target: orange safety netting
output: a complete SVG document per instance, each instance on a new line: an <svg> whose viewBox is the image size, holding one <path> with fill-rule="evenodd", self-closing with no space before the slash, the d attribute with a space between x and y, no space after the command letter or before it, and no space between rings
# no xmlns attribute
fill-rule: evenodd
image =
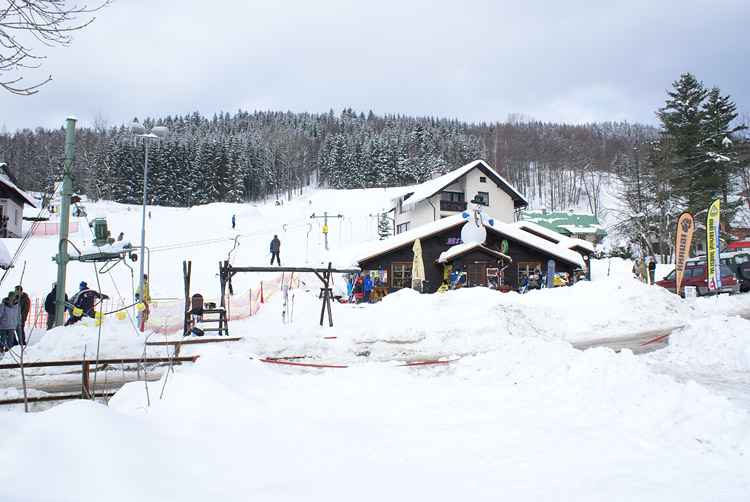
<svg viewBox="0 0 750 502"><path fill-rule="evenodd" d="M32 235L36 236L53 235L58 235L59 231L60 223L54 222L37 222L33 227L32 231ZM78 222L69 222L69 233L74 233L78 232Z"/></svg>
<svg viewBox="0 0 750 502"><path fill-rule="evenodd" d="M243 293L226 297L227 320L237 320L244 319L257 314L262 304L287 285L291 289L299 288L301 280L298 274L284 272L270 281L261 281L258 287ZM185 316L185 302L179 300L154 302L149 305L150 315L144 326L149 330L163 334L174 333L183 329ZM36 297L31 303L29 316L25 324L27 328L33 327L46 328L47 315L44 311L44 300ZM117 315L126 305L121 301L109 299L97 304L96 311L103 313L105 318L110 318L118 319ZM204 301L220 304L220 299L207 299ZM133 310L129 308L124 311L132 315Z"/></svg>

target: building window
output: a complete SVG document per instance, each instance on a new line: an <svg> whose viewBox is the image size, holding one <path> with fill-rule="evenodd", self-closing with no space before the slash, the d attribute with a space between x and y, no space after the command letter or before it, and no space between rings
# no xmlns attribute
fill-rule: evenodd
<svg viewBox="0 0 750 502"><path fill-rule="evenodd" d="M410 222L406 222L406 223L399 224L397 227L397 234L399 234L408 231L410 228Z"/></svg>
<svg viewBox="0 0 750 502"><path fill-rule="evenodd" d="M541 270L541 263L537 262L518 262L518 274L519 280L522 275L530 276L528 275L532 274L536 270Z"/></svg>
<svg viewBox="0 0 750 502"><path fill-rule="evenodd" d="M441 193L441 201L458 202L464 202L464 192L453 192L445 191Z"/></svg>
<svg viewBox="0 0 750 502"><path fill-rule="evenodd" d="M482 183L486 183L487 181L486 177L480 176L479 178L479 182Z"/></svg>
<svg viewBox="0 0 750 502"><path fill-rule="evenodd" d="M411 286L412 265L411 261L406 263L392 263L392 287L397 288L407 288Z"/></svg>
<svg viewBox="0 0 750 502"><path fill-rule="evenodd" d="M487 192L478 192L476 198L476 200L481 200L481 202L480 203L486 206L489 206L489 193Z"/></svg>

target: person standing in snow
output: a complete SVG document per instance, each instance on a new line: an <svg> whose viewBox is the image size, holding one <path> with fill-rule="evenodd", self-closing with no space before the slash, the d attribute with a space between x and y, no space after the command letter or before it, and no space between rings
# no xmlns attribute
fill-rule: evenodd
<svg viewBox="0 0 750 502"><path fill-rule="evenodd" d="M655 281L655 275L656 265L655 258L651 257L649 261L648 268L649 284L653 285Z"/></svg>
<svg viewBox="0 0 750 502"><path fill-rule="evenodd" d="M369 299L373 288L373 283L371 278L369 274L364 276L363 283L363 303L369 303Z"/></svg>
<svg viewBox="0 0 750 502"><path fill-rule="evenodd" d="M362 277L357 277L354 285L352 290L352 294L355 303L361 303L363 298L364 291Z"/></svg>
<svg viewBox="0 0 750 502"><path fill-rule="evenodd" d="M51 329L55 326L56 310L56 297L57 293L56 289L57 285L54 282L51 292L47 296L45 300L45 311L47 314L47 330ZM65 296L65 302L67 303L68 299L67 294Z"/></svg>
<svg viewBox="0 0 750 502"><path fill-rule="evenodd" d="M140 284L136 290L135 297L135 301L142 301L144 308L142 318L142 322L140 328L141 331L144 331L145 323L148 320L150 312L149 304L151 303L151 300L148 282L148 276L144 273L143 280L143 285L144 293L141 297Z"/></svg>
<svg viewBox="0 0 750 502"><path fill-rule="evenodd" d="M0 350L5 351L9 351L16 343L16 332L19 322L20 314L14 291L11 291L5 299L0 304Z"/></svg>
<svg viewBox="0 0 750 502"><path fill-rule="evenodd" d="M648 267L645 261L646 260L639 260L638 265L638 275L641 282L648 283Z"/></svg>
<svg viewBox="0 0 750 502"><path fill-rule="evenodd" d="M277 235L274 235L274 237L270 244L271 260L270 264L273 265L275 258L280 267L280 241Z"/></svg>
<svg viewBox="0 0 750 502"><path fill-rule="evenodd" d="M231 220L232 224L232 227L234 230L236 222L236 218L235 215L233 215Z"/></svg>
<svg viewBox="0 0 750 502"><path fill-rule="evenodd" d="M81 282L79 286L79 292L74 295L70 300L74 307L82 310L82 314L77 316L73 313L75 309L71 309L71 316L65 324L67 326L77 322L84 316L94 318L94 309L95 299L106 299L110 298L106 295L89 288L88 287L86 282Z"/></svg>
<svg viewBox="0 0 750 502"><path fill-rule="evenodd" d="M25 346L26 345L25 330L25 326L30 310L30 299L27 293L24 292L22 286L19 285L15 287L15 293L20 310L20 322L17 330L19 343Z"/></svg>

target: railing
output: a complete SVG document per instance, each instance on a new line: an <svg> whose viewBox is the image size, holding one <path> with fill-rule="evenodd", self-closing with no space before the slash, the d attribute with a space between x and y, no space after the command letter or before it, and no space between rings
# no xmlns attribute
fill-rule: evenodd
<svg viewBox="0 0 750 502"><path fill-rule="evenodd" d="M440 210L442 211L461 212L466 210L467 204L466 202L457 202L444 200L440 200Z"/></svg>

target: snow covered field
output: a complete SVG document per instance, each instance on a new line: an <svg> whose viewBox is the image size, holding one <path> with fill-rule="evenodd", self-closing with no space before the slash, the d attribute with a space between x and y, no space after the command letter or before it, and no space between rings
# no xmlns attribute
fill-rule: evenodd
<svg viewBox="0 0 750 502"><path fill-rule="evenodd" d="M321 326L317 278L295 293L293 323L281 323L281 295L274 295L253 318L231 323L229 332L241 342L183 346L181 355L200 354L198 361L177 367L165 382L127 384L106 406L88 401L68 402L42 412L25 414L21 406L2 409L0 455L5 475L0 500L302 500L735 501L750 501L750 322L737 315L750 313L750 294L683 300L658 287L640 284L631 278L629 261L595 261L592 281L568 288L504 294L475 287L431 296L403 290L374 305L333 304L334 327ZM378 237L374 214L382 210L389 198L388 190L354 191L313 191L282 205L211 205L188 210L153 207L147 225L152 296L163 301L183 296L182 260L193 261L192 289L209 298L219 296L218 263L228 258L237 266L268 264L268 244L275 233L281 238L283 265L349 265L356 245ZM99 327L79 325L35 333L24 360L92 358L98 342ZM25 259L24 288L32 296L45 296L55 278L56 237L34 237L4 284L3 295L19 282ZM684 326L671 334L669 347L643 356L601 348L578 351L570 344ZM103 275L92 265L74 263L69 268L67 294L82 280L130 303L135 278L124 264ZM100 357L142 355L145 337L128 322L107 318L101 328ZM87 204L89 217L106 212L112 234L140 241L140 208L110 203ZM348 368L320 368L271 365L258 359L281 357ZM246 290L275 274L236 275L235 292ZM344 216L329 219L329 251L324 250L320 214ZM80 234L70 238L78 247L90 245L91 231L82 221ZM408 366L404 363L438 360L445 364ZM20 241L4 240L12 254ZM4 398L19 395L17 390L3 389ZM672 268L659 266L657 278Z"/></svg>

